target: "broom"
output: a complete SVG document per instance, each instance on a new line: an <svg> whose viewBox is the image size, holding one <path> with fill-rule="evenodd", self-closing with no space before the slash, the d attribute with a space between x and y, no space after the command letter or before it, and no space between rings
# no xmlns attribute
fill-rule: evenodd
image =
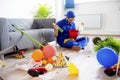
<svg viewBox="0 0 120 80"><path fill-rule="evenodd" d="M38 41L34 38L28 34L26 33L22 30L16 26L12 24L12 26L25 35L31 40L40 46L43 47L43 50L42 50L44 54L45 57L51 57L55 55L56 53L56 49L53 47L49 45L47 45L45 46Z"/></svg>
<svg viewBox="0 0 120 80"><path fill-rule="evenodd" d="M31 40L37 44L42 47L43 47L45 46L31 36L19 28L15 25L12 24L12 26L25 35Z"/></svg>

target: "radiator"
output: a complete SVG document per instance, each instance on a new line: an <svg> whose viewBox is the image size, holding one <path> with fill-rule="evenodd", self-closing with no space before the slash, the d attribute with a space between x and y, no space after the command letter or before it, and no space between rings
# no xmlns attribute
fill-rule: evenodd
<svg viewBox="0 0 120 80"><path fill-rule="evenodd" d="M84 28L87 29L91 28L92 30L92 28L95 29L101 28L101 19L102 15L100 14L78 14L80 15L76 15L75 22L77 27L81 27L81 23L83 22L84 24Z"/></svg>

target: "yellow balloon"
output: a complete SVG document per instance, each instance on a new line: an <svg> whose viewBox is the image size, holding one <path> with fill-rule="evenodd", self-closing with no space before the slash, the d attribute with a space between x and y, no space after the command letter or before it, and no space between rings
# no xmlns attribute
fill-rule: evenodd
<svg viewBox="0 0 120 80"><path fill-rule="evenodd" d="M70 62L68 66L68 70L70 74L79 74L79 69L76 67L74 63Z"/></svg>

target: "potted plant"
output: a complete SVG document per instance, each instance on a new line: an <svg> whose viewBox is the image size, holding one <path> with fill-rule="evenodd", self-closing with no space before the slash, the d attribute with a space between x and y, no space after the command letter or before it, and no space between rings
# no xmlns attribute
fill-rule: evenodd
<svg viewBox="0 0 120 80"><path fill-rule="evenodd" d="M120 40L116 39L113 37L107 37L103 40L99 39L94 46L94 50L97 51L102 48L107 47L109 47L113 49L118 53L116 54L119 54L120 48ZM95 37L93 41L95 41L96 38Z"/></svg>
<svg viewBox="0 0 120 80"><path fill-rule="evenodd" d="M49 18L53 17L52 12L51 8L52 10L52 7L51 7L46 4L39 4L38 7L37 11L34 17L35 18Z"/></svg>

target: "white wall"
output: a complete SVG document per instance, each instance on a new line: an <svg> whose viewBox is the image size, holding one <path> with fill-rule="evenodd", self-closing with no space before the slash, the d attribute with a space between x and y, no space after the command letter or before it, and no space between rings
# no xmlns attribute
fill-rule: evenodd
<svg viewBox="0 0 120 80"><path fill-rule="evenodd" d="M86 30L88 29L84 30L83 34L84 33L93 33L108 34L120 34L120 21L119 23L120 19L120 1L118 2L99 2L89 3L85 3L77 5L76 4L76 9L74 10L78 13L76 14L102 14L102 21L101 28L99 29L90 29ZM79 13L78 11L79 8Z"/></svg>
<svg viewBox="0 0 120 80"><path fill-rule="evenodd" d="M102 14L102 18L101 27L100 29L86 29L81 33L90 34L88 33L92 34L96 33L94 34L119 34L120 36L120 0L109 0L111 1L107 0L103 1L104 0L96 2L95 1L93 2L85 2L77 4L76 4L74 9L71 10L75 11L76 15L76 16L80 14ZM60 7L60 3L59 6L56 7L60 9L61 8L62 8L59 13L57 17L58 21L60 18L63 18L65 13L67 13L65 12L71 9L64 10L63 3L65 1L61 0L58 0L59 3L63 2L62 3ZM58 9L57 12L59 11Z"/></svg>
<svg viewBox="0 0 120 80"><path fill-rule="evenodd" d="M50 5L51 6L55 6L55 1L53 0L0 0L0 17L16 18L32 18L35 14L36 9L37 11L38 3L46 3ZM55 7L51 8L53 9L53 12L55 12Z"/></svg>
<svg viewBox="0 0 120 80"><path fill-rule="evenodd" d="M75 9L72 9L74 12L75 10L76 16L80 14L102 14L102 25L100 29L86 29L81 33L87 33L87 34L89 33L94 34L98 33L103 34L120 34L120 0L107 0L103 1L103 0L101 1L99 0L99 2L83 2L75 5ZM64 0L0 0L0 17L17 18L33 18L34 15L38 5L38 3L43 3L47 2L50 6L51 4L53 8L53 13L56 17L57 20L59 20L63 18L64 18L64 14L69 10L71 9L69 9L65 10L64 7Z"/></svg>

